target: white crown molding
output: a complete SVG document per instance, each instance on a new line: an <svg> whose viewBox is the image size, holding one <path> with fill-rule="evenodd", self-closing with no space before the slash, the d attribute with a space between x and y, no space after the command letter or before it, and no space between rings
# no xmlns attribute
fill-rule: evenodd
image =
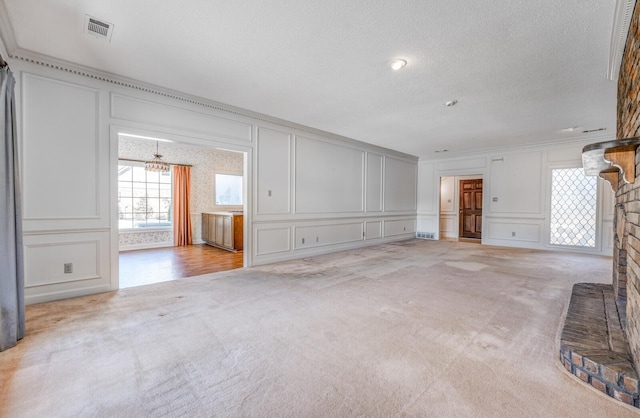
<svg viewBox="0 0 640 418"><path fill-rule="evenodd" d="M9 58L12 56L12 52L16 49L17 45L15 40L13 28L9 19L9 16L5 5L4 0L0 0L0 55L5 58Z"/></svg>
<svg viewBox="0 0 640 418"><path fill-rule="evenodd" d="M447 153L443 155L433 156L424 156L419 159L420 162L429 162L440 161L450 159L457 159L472 156L477 156L482 154L507 153L522 149L541 149L552 146L560 146L578 143L595 143L609 141L616 139L614 135L601 134L597 135L585 135L568 139L555 139L551 138L537 142L506 146L501 146L485 148L471 151L463 151Z"/></svg>
<svg viewBox="0 0 640 418"><path fill-rule="evenodd" d="M9 56L14 59L85 77L104 82L148 93L191 104L260 121L271 124L354 144L369 149L373 149L379 152L417 161L418 157L413 155L390 149L333 133L302 125L289 121L204 98L114 74L49 56L31 51L18 48Z"/></svg>
<svg viewBox="0 0 640 418"><path fill-rule="evenodd" d="M607 71L607 79L614 81L618 79L630 25L636 3L636 0L616 0L616 4L612 28L609 57Z"/></svg>

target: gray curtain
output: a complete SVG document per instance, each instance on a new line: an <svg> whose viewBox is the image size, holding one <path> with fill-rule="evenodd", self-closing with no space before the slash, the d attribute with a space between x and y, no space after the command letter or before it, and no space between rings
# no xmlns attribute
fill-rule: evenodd
<svg viewBox="0 0 640 418"><path fill-rule="evenodd" d="M20 183L19 175L14 92L15 80L11 71L7 66L0 68L0 223L0 351L15 346L19 340L24 337L25 327L24 298L24 274L22 236L22 225Z"/></svg>

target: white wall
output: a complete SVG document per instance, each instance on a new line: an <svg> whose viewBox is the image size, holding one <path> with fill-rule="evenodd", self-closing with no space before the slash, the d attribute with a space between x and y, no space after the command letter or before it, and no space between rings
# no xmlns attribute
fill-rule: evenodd
<svg viewBox="0 0 640 418"><path fill-rule="evenodd" d="M450 208L448 202L441 201L440 188L441 180L447 188L458 177L479 174L484 178L483 227L482 244L553 250L579 251L607 255L612 254L613 195L607 182L599 180L597 238L596 249L569 248L549 245L549 220L551 181L550 173L553 168L582 167L581 153L583 146L606 139L594 139L554 145L514 148L502 151L487 152L466 156L430 160L422 158L419 163L419 186L418 231L435 233L438 238L447 230L445 237L454 232L441 223L455 213L456 207Z"/></svg>
<svg viewBox="0 0 640 418"><path fill-rule="evenodd" d="M393 240L414 237L416 229L416 209L417 169L416 159L406 157L377 148L343 141L332 138L270 127L258 126L256 138L258 152L254 156L255 210L253 214L252 231L253 264L260 264L302 256L320 254L332 250L351 248Z"/></svg>
<svg viewBox="0 0 640 418"><path fill-rule="evenodd" d="M27 304L116 289L118 266L117 189L118 132L158 136L192 145L246 152L245 177L245 264L255 265L413 237L416 225L417 158L311 129L215 104L163 92L155 94L125 82L109 82L108 78L79 76L82 70L61 70L12 59L10 64L17 80L16 88L22 177L24 193L25 289ZM64 263L73 263L73 273L64 273Z"/></svg>

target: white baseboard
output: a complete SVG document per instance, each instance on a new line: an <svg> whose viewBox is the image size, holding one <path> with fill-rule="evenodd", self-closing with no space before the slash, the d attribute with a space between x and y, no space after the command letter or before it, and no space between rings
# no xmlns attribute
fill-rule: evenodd
<svg viewBox="0 0 640 418"><path fill-rule="evenodd" d="M157 243L150 243L138 244L126 246L121 246L119 249L120 252L136 250L147 249L159 248L170 247L174 247L173 242L159 242Z"/></svg>

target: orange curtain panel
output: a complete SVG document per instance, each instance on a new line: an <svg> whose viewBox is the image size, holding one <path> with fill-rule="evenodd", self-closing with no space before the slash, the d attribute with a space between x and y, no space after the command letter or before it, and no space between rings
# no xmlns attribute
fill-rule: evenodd
<svg viewBox="0 0 640 418"><path fill-rule="evenodd" d="M190 199L191 175L190 171L191 167L181 166L173 166L174 174L173 198L174 210L174 242L176 246L192 245L192 233L190 213Z"/></svg>

